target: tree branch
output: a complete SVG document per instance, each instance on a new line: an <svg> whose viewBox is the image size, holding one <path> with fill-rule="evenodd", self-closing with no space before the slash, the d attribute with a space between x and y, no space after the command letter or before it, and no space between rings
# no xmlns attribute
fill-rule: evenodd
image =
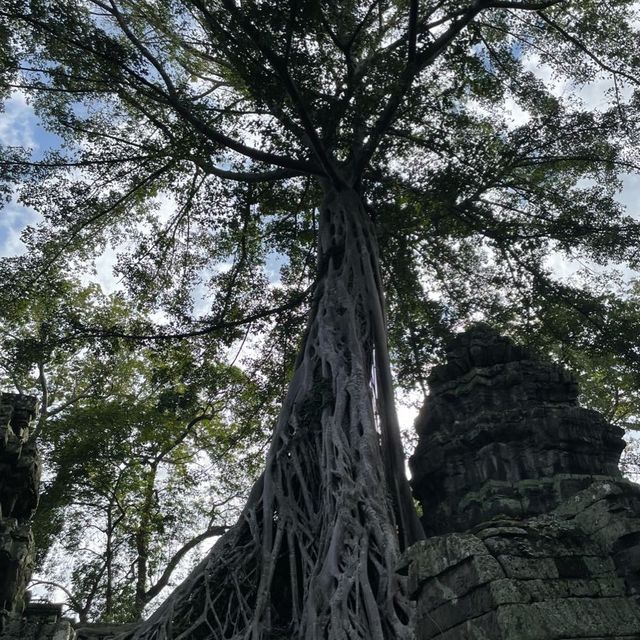
<svg viewBox="0 0 640 640"><path fill-rule="evenodd" d="M537 15L552 28L559 32L568 41L594 61L599 67L612 74L614 77L618 75L625 78L634 84L638 84L638 78L634 77L627 73L616 69L604 62L587 48L583 43L569 33L562 27L543 13L544 12L538 11Z"/></svg>
<svg viewBox="0 0 640 640"><path fill-rule="evenodd" d="M59 589L67 596L69 607L80 615L83 610L83 608L70 591L63 585L53 581L37 579L29 581L29 587L38 585L49 586Z"/></svg>
<svg viewBox="0 0 640 640"><path fill-rule="evenodd" d="M200 543L210 537L222 535L230 528L226 526L220 525L218 526L211 526L205 531L195 537L188 542L175 553L165 568L161 576L155 584L146 591L145 595L145 599L147 603L160 593L168 583L171 576L178 564L186 554Z"/></svg>
<svg viewBox="0 0 640 640"><path fill-rule="evenodd" d="M136 334L127 333L116 329L105 329L91 328L81 325L77 325L79 331L84 335L95 337L115 337L132 340L168 340L181 338L202 336L223 329L233 328L292 309L302 304L314 287L315 282L299 296L288 302L277 307L259 311L239 319L231 321L219 321L202 329L174 333Z"/></svg>
<svg viewBox="0 0 640 640"><path fill-rule="evenodd" d="M173 159L147 176L121 196L111 205L93 215L87 220L82 221L70 234L59 248L55 251L53 255L34 277L31 282L34 282L42 276L55 262L70 245L77 236L88 226L96 222L113 211L125 202L139 189L151 183L162 175L173 163Z"/></svg>
<svg viewBox="0 0 640 640"><path fill-rule="evenodd" d="M272 48L266 45L259 31L239 10L233 0L222 0L222 3L255 46L264 56L281 80L291 100L301 122L305 133L309 140L310 146L326 175L337 185L343 182L337 173L333 162L318 135L312 122L297 86L289 73L285 62L276 54ZM194 3L207 18L210 23L211 16L201 0L194 0Z"/></svg>
<svg viewBox="0 0 640 640"><path fill-rule="evenodd" d="M417 74L431 64L448 46L455 37L468 25L481 10L476 2L443 33L427 48L416 55L412 61L408 61L398 81L396 90L392 93L380 115L370 131L369 139L354 162L354 175L360 175L365 166L369 163L379 144L381 139L393 121L400 105Z"/></svg>
<svg viewBox="0 0 640 640"><path fill-rule="evenodd" d="M182 433L169 445L155 456L153 460L153 464L159 464L163 461L164 457L184 441L194 427L199 423L205 420L209 420L213 418L213 414L202 414L189 421Z"/></svg>
<svg viewBox="0 0 640 640"><path fill-rule="evenodd" d="M410 4L408 34L408 63L413 65L416 55L417 27L418 23L418 0L411 0Z"/></svg>
<svg viewBox="0 0 640 640"><path fill-rule="evenodd" d="M538 10L550 7L565 0L547 0L543 2L510 2L506 0L476 0L464 10L459 10L448 16L457 16L450 26L427 47L415 55L414 59L409 58L397 84L397 88L390 96L383 110L370 131L368 142L364 145L358 157L354 163L355 174L359 175L372 157L381 139L393 121L400 105L416 76L435 61L461 32L480 13L488 9L507 8L517 8L529 11ZM409 28L412 28L410 20Z"/></svg>
<svg viewBox="0 0 640 640"><path fill-rule="evenodd" d="M314 174L323 174L322 170L309 161L300 160L260 150L242 143L224 134L196 117L191 109L184 106L178 93L169 93L137 72L123 61L119 61L121 70L130 78L129 86L134 90L141 93L145 86L147 90L149 99L172 108L174 112L213 142L225 148L255 160L287 169ZM51 25L43 21L38 20L29 14L12 14L3 12L2 15L22 20L75 48L96 57L112 66L114 61L108 53L99 50L87 42L63 36ZM105 70L117 86L122 87L124 78L116 76ZM152 61L145 56L148 62L153 65ZM127 37L127 33L121 32Z"/></svg>
<svg viewBox="0 0 640 640"><path fill-rule="evenodd" d="M259 172L241 171L231 171L222 169L206 161L195 157L189 158L200 167L205 172L220 178L247 183L252 183L272 182L289 178L308 175L308 172L291 170L292 169L278 169L270 171Z"/></svg>
<svg viewBox="0 0 640 640"><path fill-rule="evenodd" d="M502 0L489 0L488 2L484 2L481 0L482 8L500 8L519 9L529 11L539 11L561 3L567 0L548 0L541 2L534 2Z"/></svg>

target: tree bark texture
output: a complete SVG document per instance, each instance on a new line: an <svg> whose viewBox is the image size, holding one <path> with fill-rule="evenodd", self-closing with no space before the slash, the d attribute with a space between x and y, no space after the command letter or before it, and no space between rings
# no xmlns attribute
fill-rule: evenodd
<svg viewBox="0 0 640 640"><path fill-rule="evenodd" d="M307 640L392 640L413 638L411 605L406 596L403 579L395 572L399 551L421 535L421 529L411 503L392 394L377 246L372 226L358 193L350 188L339 191L328 186L320 213L317 285L306 333L261 477L256 482L238 523L218 541L208 556L156 612L130 637L140 640L234 639L261 640L292 637Z"/></svg>

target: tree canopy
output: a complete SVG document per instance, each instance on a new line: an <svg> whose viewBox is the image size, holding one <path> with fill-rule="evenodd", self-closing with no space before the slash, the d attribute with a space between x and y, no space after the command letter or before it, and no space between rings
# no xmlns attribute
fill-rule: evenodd
<svg viewBox="0 0 640 640"><path fill-rule="evenodd" d="M631 0L291 1L8 0L0 11L4 88L25 92L39 118L62 143L39 158L22 149L4 148L1 157L7 193L19 183L19 199L42 215L42 223L25 231L26 256L2 261L3 300L33 305L34 291L50 289L58 269L79 273L108 247L116 252L123 299L136 305L137 313L82 314L71 299L60 306L54 325L59 344L133 344L146 351L131 358L153 378L158 356L172 362L180 379L201 370L203 387L194 387L194 411L220 365L228 373L221 350L249 343L251 379L268 399L283 398L265 465L239 518L187 580L134 635L138 638L195 637L204 630L222 638L411 638L410 605L394 568L398 552L421 536L405 476L393 388L424 389L425 376L443 338L472 319L483 318L578 367L592 384L587 396L622 420L634 414L634 386L639 374L637 290L628 282L638 268L639 223L618 198L624 176L638 173L638 9ZM144 446L163 452L162 420L191 420L175 402L158 419L158 398L149 404L142 395L119 421L122 441L147 424ZM202 345L203 364L180 367L171 356L154 350L175 340ZM563 257L586 265L586 271L563 279L553 272L553 261ZM620 394L612 403L601 391L603 380ZM64 429L81 430L82 417Z"/></svg>
<svg viewBox="0 0 640 640"><path fill-rule="evenodd" d="M192 339L133 349L113 339L98 340L72 335L66 311L87 322L102 322L134 315L120 295L104 296L96 285L84 286L68 278L49 274L44 288L33 288L28 298L3 311L3 329L0 336L2 386L40 398L39 417L31 438L38 439L46 467L44 487L34 524L39 570L34 584L61 589L68 607L80 620L127 621L138 618L147 604L175 579L174 571L198 544L226 531L251 479L257 472L258 461L268 437L261 421L272 411L273 395L208 347Z"/></svg>

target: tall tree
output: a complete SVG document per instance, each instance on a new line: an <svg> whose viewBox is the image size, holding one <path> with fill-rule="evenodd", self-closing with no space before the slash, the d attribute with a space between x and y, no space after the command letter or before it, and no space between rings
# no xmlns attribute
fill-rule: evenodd
<svg viewBox="0 0 640 640"><path fill-rule="evenodd" d="M307 304L307 320L265 466L239 519L181 587L133 634L137 638L411 638L411 607L395 569L399 552L422 535L407 484L395 407L384 294L386 287L394 335L409 338L396 354L417 380L416 365L430 341L416 323L429 317L442 327L482 309L525 323L513 310L532 308L530 294L562 300L565 307L576 306L575 286L561 287L550 275L545 259L553 250L603 263L613 258L637 266L638 225L614 199L620 172L637 170L637 33L632 1L508 0L257 1L10 0L2 13L20 62L20 84L47 125L65 140L66 148L37 163L21 198L45 216L46 224L28 238L33 250L26 281L40 276L63 255L78 255L108 238L132 237L118 267L135 295L156 303L173 321L161 331L111 326L109 333L151 339L231 331ZM554 91L553 81L582 85L603 75L612 78L605 106L591 109L573 92ZM275 252L289 257L280 287L270 287L264 272ZM204 285L213 302L208 313L199 312L192 293L194 285ZM530 68L537 61L551 72L546 82ZM277 329L295 337L296 322ZM20 157L4 164L25 167ZM421 285L432 274L437 285Z"/></svg>

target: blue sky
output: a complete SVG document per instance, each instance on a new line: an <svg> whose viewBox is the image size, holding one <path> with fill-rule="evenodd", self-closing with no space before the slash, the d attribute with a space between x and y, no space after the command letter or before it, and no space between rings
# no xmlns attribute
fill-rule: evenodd
<svg viewBox="0 0 640 640"><path fill-rule="evenodd" d="M58 138L46 131L38 124L38 120L32 109L27 103L23 94L17 92L5 103L5 111L0 113L0 145L4 146L27 147L33 150L34 157L40 157L46 149L59 144ZM18 255L24 252L24 246L20 240L20 235L25 226L37 223L39 219L38 214L32 210L19 204L14 201L8 204L4 209L0 210L0 257Z"/></svg>

